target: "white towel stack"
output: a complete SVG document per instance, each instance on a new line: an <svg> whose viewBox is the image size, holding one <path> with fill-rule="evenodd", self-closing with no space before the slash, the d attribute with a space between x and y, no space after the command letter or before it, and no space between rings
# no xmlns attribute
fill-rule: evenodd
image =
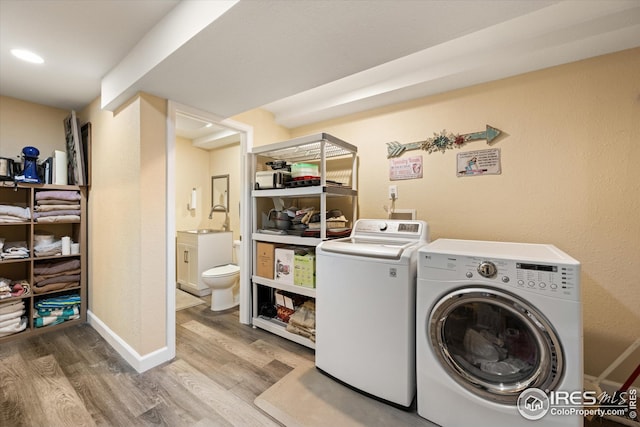
<svg viewBox="0 0 640 427"><path fill-rule="evenodd" d="M23 207L11 205L0 205L0 223L16 223L28 221L31 219L31 215L29 207Z"/></svg>
<svg viewBox="0 0 640 427"><path fill-rule="evenodd" d="M27 320L24 300L11 302L0 304L0 337L2 337L20 332L26 329L27 325Z"/></svg>
<svg viewBox="0 0 640 427"><path fill-rule="evenodd" d="M29 250L25 241L11 242L5 242L5 238L0 238L0 259L10 259L29 258Z"/></svg>

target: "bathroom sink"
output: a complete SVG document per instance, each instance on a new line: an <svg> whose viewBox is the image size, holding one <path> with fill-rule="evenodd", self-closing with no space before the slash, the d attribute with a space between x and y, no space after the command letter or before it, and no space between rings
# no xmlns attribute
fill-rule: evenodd
<svg viewBox="0 0 640 427"><path fill-rule="evenodd" d="M207 229L199 229L197 230L187 230L186 232L194 234L202 234L219 233L224 231L225 230Z"/></svg>

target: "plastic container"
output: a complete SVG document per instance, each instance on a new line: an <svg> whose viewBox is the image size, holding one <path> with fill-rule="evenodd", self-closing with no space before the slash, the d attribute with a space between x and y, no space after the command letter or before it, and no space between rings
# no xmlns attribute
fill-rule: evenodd
<svg viewBox="0 0 640 427"><path fill-rule="evenodd" d="M305 163L295 163L291 165L291 174L292 178L307 177L319 177L319 172L318 165L311 164Z"/></svg>

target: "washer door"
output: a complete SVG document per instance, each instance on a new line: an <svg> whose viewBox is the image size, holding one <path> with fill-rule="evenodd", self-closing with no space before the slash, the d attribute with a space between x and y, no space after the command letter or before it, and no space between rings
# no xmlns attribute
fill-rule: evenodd
<svg viewBox="0 0 640 427"><path fill-rule="evenodd" d="M564 366L564 358L561 345L552 326L541 313L525 301L510 293L487 287L467 287L449 293L434 306L427 326L432 348L441 364L454 380L469 391L485 399L504 404L516 405L519 394L530 386L545 390L553 390L562 378Z"/></svg>

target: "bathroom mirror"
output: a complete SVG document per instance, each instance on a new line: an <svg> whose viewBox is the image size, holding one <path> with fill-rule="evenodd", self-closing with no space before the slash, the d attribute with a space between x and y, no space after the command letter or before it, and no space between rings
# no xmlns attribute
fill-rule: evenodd
<svg viewBox="0 0 640 427"><path fill-rule="evenodd" d="M211 205L213 211L229 211L229 175L224 175L212 176L212 201ZM222 207L219 206L224 206L224 210Z"/></svg>

